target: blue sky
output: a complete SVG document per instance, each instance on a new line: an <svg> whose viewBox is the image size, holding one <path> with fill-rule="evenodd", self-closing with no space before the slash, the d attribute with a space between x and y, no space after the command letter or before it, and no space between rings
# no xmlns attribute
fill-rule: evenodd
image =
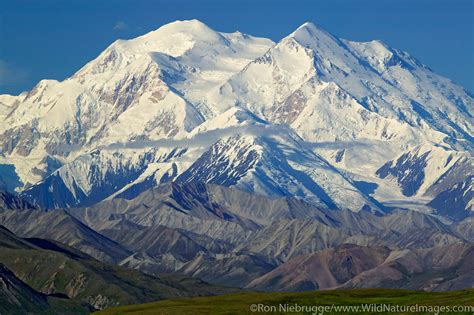
<svg viewBox="0 0 474 315"><path fill-rule="evenodd" d="M133 38L174 20L197 18L216 30L227 32L238 31L279 40L307 21L311 21L339 37L360 41L380 39L394 47L407 51L437 72L474 92L474 0L313 0L309 1L299 0L288 1L246 0L164 0L152 1L138 0L130 1L120 0L108 1L86 0L0 0L0 93L17 93L30 89L43 78L61 80L69 76L97 55L116 39Z"/></svg>

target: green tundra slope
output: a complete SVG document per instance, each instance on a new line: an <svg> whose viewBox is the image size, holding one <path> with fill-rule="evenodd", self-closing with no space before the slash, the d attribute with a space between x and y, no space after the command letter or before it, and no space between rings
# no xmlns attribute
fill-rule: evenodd
<svg viewBox="0 0 474 315"><path fill-rule="evenodd" d="M1 314L24 313L30 311L39 312L43 310L48 310L48 302L59 304L74 301L79 305L83 305L83 311L96 310L108 307L153 301L172 298L231 293L237 290L213 286L199 280L185 277L174 276L156 277L137 271L113 265L104 264L77 250L65 245L49 240L20 238L0 225L0 261L4 271L0 282L6 290L0 291L0 303L5 306ZM25 306L31 305L30 310Z"/></svg>
<svg viewBox="0 0 474 315"><path fill-rule="evenodd" d="M103 310L95 314L102 315L139 314L174 314L178 315L193 314L282 314L289 313L280 310L280 305L319 306L326 306L336 305L340 307L352 305L373 304L388 304L404 306L417 304L424 306L438 307L443 306L461 306L467 308L471 307L471 311L457 312L455 314L473 314L474 308L474 290L467 290L439 293L416 291L379 289L358 289L354 290L312 291L294 293L271 293L249 292L213 297L204 297L167 300L143 304L118 307ZM369 312L339 309L338 312L327 311L323 314L383 314L379 311ZM260 303L261 312L251 312L251 307L257 307ZM417 313L393 312L389 314L415 314ZM291 312L291 314L308 314L308 312ZM417 314L433 314L428 312L421 312ZM264 312L265 308L270 312Z"/></svg>

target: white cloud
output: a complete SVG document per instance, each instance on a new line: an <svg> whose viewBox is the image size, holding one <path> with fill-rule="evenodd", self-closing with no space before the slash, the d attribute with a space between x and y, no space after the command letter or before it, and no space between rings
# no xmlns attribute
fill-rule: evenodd
<svg viewBox="0 0 474 315"><path fill-rule="evenodd" d="M116 30L127 30L129 28L128 24L127 24L123 21L119 21L114 25L113 29Z"/></svg>
<svg viewBox="0 0 474 315"><path fill-rule="evenodd" d="M244 126L237 126L211 130L199 133L190 138L178 139L168 139L150 140L123 142L112 143L107 145L103 145L96 147L96 149L103 150L132 149L139 149L151 147L166 147L170 148L181 147L205 147L209 146L223 138L236 135L270 136L271 135L285 134L284 126L252 125L248 125ZM71 152L80 150L82 148L77 145L59 145L55 149L62 152Z"/></svg>

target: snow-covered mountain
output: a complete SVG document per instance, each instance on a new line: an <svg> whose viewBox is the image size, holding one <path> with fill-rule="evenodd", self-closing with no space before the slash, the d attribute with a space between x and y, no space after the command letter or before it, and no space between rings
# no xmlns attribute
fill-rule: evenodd
<svg viewBox="0 0 474 315"><path fill-rule="evenodd" d="M91 205L99 201L116 197L133 198L146 189L168 182L186 183L195 181L230 186L270 197L293 196L325 208L382 211L392 208L409 208L457 219L473 215L474 98L465 89L438 75L405 52L394 49L379 41L360 43L338 38L311 23L306 23L277 43L241 33L219 33L197 20L173 22L135 39L117 41L71 77L63 81L43 80L31 91L16 96L0 95L0 185L21 193L28 201L47 208Z"/></svg>

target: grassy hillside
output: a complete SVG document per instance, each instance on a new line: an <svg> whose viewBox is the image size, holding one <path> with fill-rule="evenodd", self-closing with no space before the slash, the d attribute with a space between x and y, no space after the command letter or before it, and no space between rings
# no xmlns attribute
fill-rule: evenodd
<svg viewBox="0 0 474 315"><path fill-rule="evenodd" d="M370 304L419 305L432 306L455 305L474 306L474 289L442 293L432 293L417 291L378 289L359 289L357 290L311 291L296 293L243 293L212 297L205 297L168 300L143 304L118 307L104 310L95 314L101 315L136 314L174 314L178 315L191 314L250 314L250 305L255 304L262 304L268 306L275 306L278 310L279 304L294 304L311 306L316 305L351 305ZM255 314L280 314L285 312L255 312ZM380 312L360 312L356 314L380 314ZM356 312L345 311L337 314L351 314ZM326 312L323 314L336 314L335 312ZM455 314L472 314L472 312L459 313ZM389 314L406 314L398 312ZM298 314L296 311L290 314Z"/></svg>
<svg viewBox="0 0 474 315"><path fill-rule="evenodd" d="M47 297L47 302L55 304L55 309L63 309L70 306L69 300L77 302L78 308L82 304L100 309L111 306L133 304L166 299L190 296L204 296L237 292L238 290L210 285L197 279L180 276L171 276L155 277L136 270L127 269L119 266L104 264L81 252L68 246L49 240L20 238L8 230L0 226L0 261L5 267L5 275L18 283L14 296L25 297L24 292L33 292L30 296L34 298L33 290L45 296L37 298L43 300ZM12 300L10 291L5 291L3 295L0 291L0 304L3 298ZM9 315L15 308L11 306L5 309ZM58 312L58 314L71 313L72 312ZM16 303L16 305L25 305L25 303ZM45 309L48 303L44 301ZM37 308L32 308L38 313Z"/></svg>
<svg viewBox="0 0 474 315"><path fill-rule="evenodd" d="M16 277L13 272L0 262L0 314L20 315L27 314L46 314L50 315L57 314L68 314L73 315L86 314L90 313L91 308L80 302L53 296L49 296L35 290Z"/></svg>

